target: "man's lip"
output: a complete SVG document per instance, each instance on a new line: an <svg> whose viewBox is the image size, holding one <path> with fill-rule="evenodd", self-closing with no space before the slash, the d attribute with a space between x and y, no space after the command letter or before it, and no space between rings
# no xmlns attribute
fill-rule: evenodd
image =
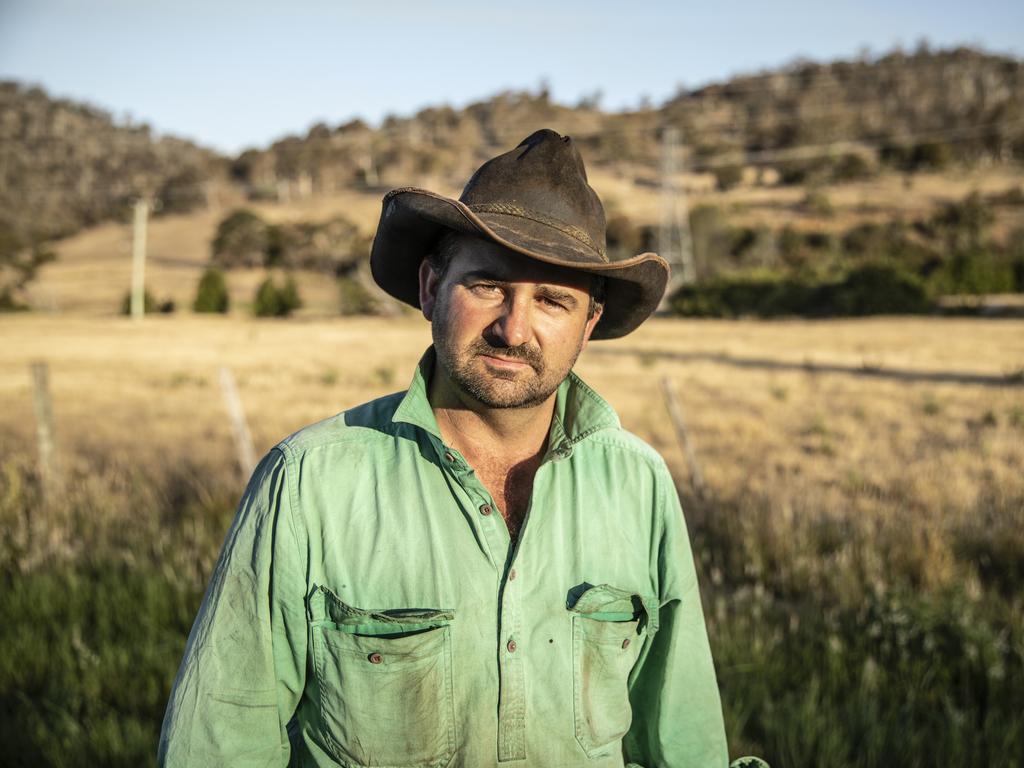
<svg viewBox="0 0 1024 768"><path fill-rule="evenodd" d="M492 365L520 368L518 367L531 367L529 363L523 360L505 358L487 354L479 355Z"/></svg>

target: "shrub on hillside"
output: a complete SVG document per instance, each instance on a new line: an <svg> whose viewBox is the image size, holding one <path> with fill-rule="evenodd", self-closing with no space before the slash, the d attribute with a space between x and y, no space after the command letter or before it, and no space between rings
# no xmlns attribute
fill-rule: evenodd
<svg viewBox="0 0 1024 768"><path fill-rule="evenodd" d="M193 310L198 313L227 313L229 306L229 296L226 281L222 271L213 266L204 271L198 285L196 298L193 305Z"/></svg>
<svg viewBox="0 0 1024 768"><path fill-rule="evenodd" d="M206 206L206 193L205 189L206 177L201 169L194 167L186 167L168 178L159 189L157 196L160 202L159 215L163 215L188 212Z"/></svg>
<svg viewBox="0 0 1024 768"><path fill-rule="evenodd" d="M254 213L245 209L238 209L229 214L219 223L212 245L212 260L216 265L227 268L264 266L268 245L268 228L266 223Z"/></svg>
<svg viewBox="0 0 1024 768"><path fill-rule="evenodd" d="M743 178L743 171L742 167L735 165L729 165L715 168L713 172L715 177L717 190L726 191L734 188L742 182Z"/></svg>
<svg viewBox="0 0 1024 768"><path fill-rule="evenodd" d="M11 226L0 222L0 311L15 311L28 309L24 293L27 285L36 275L40 267L56 259L56 255L37 243L31 244Z"/></svg>
<svg viewBox="0 0 1024 768"><path fill-rule="evenodd" d="M843 155L833 163L831 172L833 181L840 182L856 181L868 178L874 174L874 170L866 158L860 154L851 153Z"/></svg>
<svg viewBox="0 0 1024 768"><path fill-rule="evenodd" d="M1018 264L1009 256L981 247L973 247L957 251L929 276L929 283L934 293L949 295L979 295L999 293L1011 293L1018 290Z"/></svg>
<svg viewBox="0 0 1024 768"><path fill-rule="evenodd" d="M269 276L259 285L253 304L253 314L259 317L282 317L290 315L292 311L301 307L302 303L298 291L297 285L293 277L289 276L285 279L284 284L279 286L273 277Z"/></svg>
<svg viewBox="0 0 1024 768"><path fill-rule="evenodd" d="M914 314L930 311L932 303L924 287L917 278L896 267L885 264L869 264L853 270L842 280L830 282L816 282L810 279L780 276L772 273L718 278L704 283L682 287L670 300L672 313L687 316L724 317L757 316L764 317L787 316L807 316L814 317L886 314Z"/></svg>

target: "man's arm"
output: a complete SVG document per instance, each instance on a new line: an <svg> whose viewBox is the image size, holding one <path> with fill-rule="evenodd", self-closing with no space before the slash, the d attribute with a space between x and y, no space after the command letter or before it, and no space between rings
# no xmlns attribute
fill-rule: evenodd
<svg viewBox="0 0 1024 768"><path fill-rule="evenodd" d="M644 648L630 677L630 699L633 711L632 726L624 741L627 762L651 768L723 768L729 761L720 698L702 610L691 548L677 494L667 470L663 468L658 491L658 501L662 530L657 549L660 611L657 630Z"/></svg>
<svg viewBox="0 0 1024 768"><path fill-rule="evenodd" d="M242 499L193 626L167 708L160 739L158 761L163 766L228 765L285 765L290 757L286 728L305 685L306 640L304 559L294 527L285 454L275 448L258 465Z"/></svg>

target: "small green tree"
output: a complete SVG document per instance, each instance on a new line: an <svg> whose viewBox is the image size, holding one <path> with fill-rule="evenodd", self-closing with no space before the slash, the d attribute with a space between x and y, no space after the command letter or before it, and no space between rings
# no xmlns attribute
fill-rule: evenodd
<svg viewBox="0 0 1024 768"><path fill-rule="evenodd" d="M214 267L210 267L205 270L198 284L197 293L193 306L193 310L198 313L227 313L229 306L229 296L224 275L222 271Z"/></svg>
<svg viewBox="0 0 1024 768"><path fill-rule="evenodd" d="M282 317L290 315L293 310L299 308L302 304L294 278L290 276L286 279L283 286L279 286L273 278L268 276L258 287L253 306L253 313L258 317Z"/></svg>
<svg viewBox="0 0 1024 768"><path fill-rule="evenodd" d="M240 209L234 211L222 220L218 226L212 245L212 259L215 264L226 268L264 266L266 259L268 244L268 226L257 214L245 209Z"/></svg>

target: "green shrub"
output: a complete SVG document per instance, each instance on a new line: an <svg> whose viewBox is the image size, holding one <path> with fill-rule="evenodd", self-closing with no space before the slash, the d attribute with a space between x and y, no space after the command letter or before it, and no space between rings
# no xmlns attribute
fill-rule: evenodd
<svg viewBox="0 0 1024 768"><path fill-rule="evenodd" d="M286 278L283 285L279 286L273 278L269 276L259 285L253 304L253 314L259 317L282 317L290 315L292 311L302 306L296 282L291 275Z"/></svg>
<svg viewBox="0 0 1024 768"><path fill-rule="evenodd" d="M229 296L224 275L222 271L214 267L210 267L204 271L198 286L196 298L193 305L193 311L200 313L227 313L229 306Z"/></svg>
<svg viewBox="0 0 1024 768"><path fill-rule="evenodd" d="M832 179L837 182L845 182L861 180L871 177L874 173L871 165L863 155L851 153L843 155L834 162L831 169Z"/></svg>
<svg viewBox="0 0 1024 768"><path fill-rule="evenodd" d="M929 276L929 283L936 294L957 294L980 295L994 293L1011 293L1019 290L1019 279L1022 265L1003 254L979 247L975 247L956 252Z"/></svg>
<svg viewBox="0 0 1024 768"><path fill-rule="evenodd" d="M913 170L940 170L949 164L952 154L950 146L944 143L935 141L916 144L911 151L910 162Z"/></svg>
<svg viewBox="0 0 1024 768"><path fill-rule="evenodd" d="M786 316L808 316L815 317L884 314L912 314L930 311L932 303L924 287L917 278L893 266L882 264L869 264L853 270L840 281L826 282L768 274L723 277L700 284L682 287L669 302L673 313L685 316L734 317L753 315L763 317Z"/></svg>
<svg viewBox="0 0 1024 768"><path fill-rule="evenodd" d="M933 306L925 288L918 279L897 267L885 264L870 264L855 269L840 283L829 290L828 303L833 309L827 314L846 315L905 314L916 314L929 311Z"/></svg>
<svg viewBox="0 0 1024 768"><path fill-rule="evenodd" d="M268 246L268 226L258 215L246 209L239 209L232 212L219 223L212 245L212 260L215 264L226 268L263 266L266 261Z"/></svg>
<svg viewBox="0 0 1024 768"><path fill-rule="evenodd" d="M743 176L743 172L742 167L735 165L728 165L713 169L717 188L723 192L736 187L742 182Z"/></svg>

